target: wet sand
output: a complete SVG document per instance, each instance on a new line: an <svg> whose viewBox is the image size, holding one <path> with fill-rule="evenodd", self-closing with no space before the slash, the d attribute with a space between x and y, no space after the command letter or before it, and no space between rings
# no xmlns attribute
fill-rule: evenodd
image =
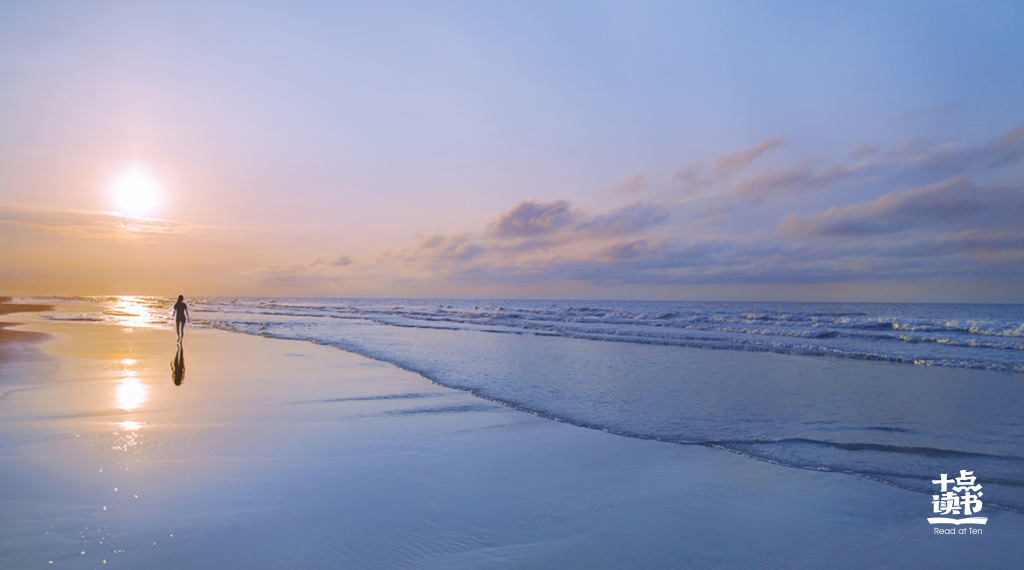
<svg viewBox="0 0 1024 570"><path fill-rule="evenodd" d="M19 324L18 322L8 322L0 321L0 350L13 349L12 345L20 343L27 343L44 340L45 335L40 333L17 330L11 330L7 327ZM0 315L6 315L16 313L25 313L49 311L53 309L53 305L37 304L25 304L11 303L11 297L0 297ZM0 353L0 363L9 360Z"/></svg>
<svg viewBox="0 0 1024 570"><path fill-rule="evenodd" d="M0 367L7 363L12 363L23 358L23 353L28 349L30 345L43 341L47 338L45 334L41 333L9 329L17 323L12 323L0 322Z"/></svg>
<svg viewBox="0 0 1024 570"><path fill-rule="evenodd" d="M1024 515L988 508L982 535L937 536L925 519L931 515L931 497L846 475L785 468L714 449L631 439L544 419L435 385L409 372L329 347L190 328L184 343L185 374L177 386L171 368L177 352L172 330L100 323L48 321L27 313L15 315L22 331L52 335L38 347L49 358L30 367L0 367L0 568L673 568L1007 568L1024 558Z"/></svg>
<svg viewBox="0 0 1024 570"><path fill-rule="evenodd" d="M0 315L16 315L0 322L0 393L6 388L4 382L24 382L40 376L39 371L44 364L39 361L41 356L36 349L38 344L50 337L46 333L21 330L20 326L27 320L33 320L24 314L53 310L53 305L11 303L10 297L0 296Z"/></svg>

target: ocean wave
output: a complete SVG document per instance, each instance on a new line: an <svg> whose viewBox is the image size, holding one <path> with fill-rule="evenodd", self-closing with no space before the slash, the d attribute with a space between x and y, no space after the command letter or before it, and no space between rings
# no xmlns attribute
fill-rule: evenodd
<svg viewBox="0 0 1024 570"><path fill-rule="evenodd" d="M1024 457L990 454L938 448L889 445L870 442L837 442L804 438L785 438L774 440L713 440L701 442L718 446L754 446L777 445L806 445L819 446L850 451L866 451L939 457L972 458L989 458L1016 461L1024 467ZM1024 481L1019 484L1024 485Z"/></svg>
<svg viewBox="0 0 1024 570"><path fill-rule="evenodd" d="M337 347L410 370L441 386L469 391L473 395L542 417L623 436L716 448L788 467L847 473L922 492L932 491L931 479L966 466L977 470L1000 507L1024 512L1024 462L1008 422L1015 411L994 415L998 401L964 420L964 430L953 429L942 418L946 405L940 396L931 397L932 407L911 418L907 413L949 376L915 372L915 379L938 379L937 385L907 391L898 372L878 374L891 379L892 392L878 391L879 398L903 398L890 415L871 417L831 412L836 387L823 387L812 416L787 417L785 410L792 401L808 397L802 391L777 402L782 413L767 411L758 423L724 410L765 410L765 394L728 389L717 406L693 406L689 392L674 390L685 374L648 386L671 391L643 402L648 385L638 385L635 392L615 392L619 378L631 383L646 376L676 370L691 357L674 351L612 348L599 343L624 343L787 354L872 361L897 364L1024 373L1024 362L1016 338L970 335L969 328L1016 329L1024 311L1014 307L1002 314L992 308L931 306L904 308L890 315L891 307L817 307L801 313L794 308L763 310L728 304L660 304L624 303L567 307L556 302L346 301L279 300L272 305L249 300L211 299L196 312L214 327L272 338L303 340ZM588 384L579 394L557 395L567 382L589 383L610 364L599 358L608 353L638 355L635 369ZM978 386L1013 386L1013 376L966 376L986 380ZM530 374L522 371L523 360L553 359ZM519 336L540 334L594 343L565 343ZM579 380L562 380L595 358L600 362L582 371ZM551 370L559 359L578 354L567 365ZM421 414L447 411L425 405ZM971 400L955 403L960 415ZM492 356L485 347L502 347ZM651 363L649 357L667 359Z"/></svg>
<svg viewBox="0 0 1024 570"><path fill-rule="evenodd" d="M801 311L777 311L723 310L728 304L678 304L669 307L638 303L611 303L606 307L590 305L568 306L558 302L470 303L420 301L400 303L289 299L251 300L233 298L221 300L209 299L202 309L271 318L301 317L361 320L387 326L461 330L493 333L558 335L584 339L720 349L769 351L790 354L838 357L933 366L956 367L1015 372L1024 372L1024 341L1021 320L1007 321L961 318L940 315L930 318L872 315L870 311L848 309Z"/></svg>
<svg viewBox="0 0 1024 570"><path fill-rule="evenodd" d="M617 302L576 304L564 301L473 301L225 298L207 297L188 300L196 318L216 320L244 319L247 314L253 320L302 318L356 320L388 326L460 330L493 333L555 335L600 341L669 345L720 350L757 350L799 355L838 357L919 365L1024 372L1024 307L1019 306L756 303L719 303ZM174 298L131 297L132 302L158 312L172 306ZM60 297L55 299L77 302L117 304L126 298L108 297ZM163 315L152 323L168 322Z"/></svg>

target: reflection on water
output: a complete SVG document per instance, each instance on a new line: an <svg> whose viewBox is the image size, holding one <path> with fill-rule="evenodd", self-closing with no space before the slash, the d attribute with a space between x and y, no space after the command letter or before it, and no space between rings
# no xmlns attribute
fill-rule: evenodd
<svg viewBox="0 0 1024 570"><path fill-rule="evenodd" d="M115 407L126 412L137 412L146 402L149 397L150 390L137 375L137 371L133 368L139 363L136 359L130 357L120 359L121 370L114 396L114 403ZM116 437L111 449L127 452L138 452L141 442L141 430L147 424L143 422L131 419L113 423L118 429L113 433Z"/></svg>
<svg viewBox="0 0 1024 570"><path fill-rule="evenodd" d="M118 436L112 449L128 452L129 451L137 451L139 446L142 442L140 430L145 426L145 422L127 421L114 423L122 429L114 434Z"/></svg>
<svg viewBox="0 0 1024 570"><path fill-rule="evenodd" d="M128 329L137 328L153 328L162 326L167 320L167 315L157 311L160 307L160 301L151 298L139 297L118 297L109 309L104 312L106 316L112 318L114 322Z"/></svg>
<svg viewBox="0 0 1024 570"><path fill-rule="evenodd" d="M129 372L129 376L124 377L120 381L116 391L116 407L123 410L128 411L134 410L140 407L145 401L149 392L143 383Z"/></svg>
<svg viewBox="0 0 1024 570"><path fill-rule="evenodd" d="M172 377L175 385L180 386L183 382L185 371L185 366L183 352L183 345L179 344L177 348L177 352L174 359L171 363Z"/></svg>

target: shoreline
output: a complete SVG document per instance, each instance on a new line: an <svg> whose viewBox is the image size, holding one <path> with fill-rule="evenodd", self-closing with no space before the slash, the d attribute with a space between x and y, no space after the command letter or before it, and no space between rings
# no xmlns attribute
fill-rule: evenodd
<svg viewBox="0 0 1024 570"><path fill-rule="evenodd" d="M10 330L9 327L23 325L23 322L0 321L0 363L4 362L5 355L4 350L11 344L40 342L48 337L43 333L17 330ZM21 313L31 313L49 311L54 309L54 305L46 304L25 304L9 303L11 297L0 296L0 316Z"/></svg>
<svg viewBox="0 0 1024 570"><path fill-rule="evenodd" d="M9 303L10 297L0 296L0 316L19 315L14 321L0 320L0 387L4 386L3 378L22 377L34 375L32 371L42 363L43 358L38 349L40 344L50 339L51 335L43 332L29 331L11 328L23 326L28 314L53 310L55 306L46 304L25 304Z"/></svg>
<svg viewBox="0 0 1024 570"><path fill-rule="evenodd" d="M561 415L540 410L536 410L481 393L475 388L462 387L454 384L447 384L432 378L418 370L404 366L400 363L370 356L332 344L236 331L219 327L210 327L231 334L237 334L288 342L310 342L331 347L352 355L393 366L404 372L415 375L425 381L440 388L462 392L475 398L496 404L518 412L581 429L590 430L630 439L676 445L700 447L733 454L748 460L756 461L783 468L855 477L922 495L931 495L931 493L893 482L879 477L851 471L831 469L819 469L814 467L779 461L731 448L720 442L691 441L623 432L604 428L567 418ZM1024 514L1020 508L1001 503L985 502L986 507L1017 514ZM846 357L827 357L819 355L797 355L764 351L752 351L766 355L815 359L822 358L848 358ZM870 365L906 365L906 362L875 361L866 361ZM724 349L708 348L678 347L687 350L726 350ZM1008 372L998 371L997 374L1017 374L1017 372ZM578 339L587 342L596 342L591 339ZM976 371L969 369L971 374ZM943 372L948 369L940 368Z"/></svg>
<svg viewBox="0 0 1024 570"><path fill-rule="evenodd" d="M989 521L982 536L937 537L926 521L932 507L926 495L843 474L793 469L699 445L680 445L620 436L543 418L449 388L393 366L327 346L206 329L189 329L184 346L186 369L182 386L174 386L168 364L175 356L172 330L26 319L28 331L53 335L39 347L51 362L45 385L0 400L0 476L11 484L0 500L0 560L16 567L121 565L125 567L412 567L416 568L629 567L843 567L886 566L975 567L983 563L1010 565L1024 553L1016 538L1024 531L1024 516L1001 510L986 511Z"/></svg>
<svg viewBox="0 0 1024 570"><path fill-rule="evenodd" d="M580 427L638 439L707 446L777 465L852 475L928 495L934 494L933 479L943 472L957 472L964 466L988 475L988 505L1019 513L1024 512L1020 485L1019 428L998 423L1016 418L1017 374L1008 372L924 366L905 367L883 362L757 352L625 343L601 343L588 339L508 334L481 335L468 330L446 330L443 335L426 328L328 325L278 335L273 324L246 326L224 328L268 338L311 340L393 364L433 381L515 409ZM945 397L961 390L971 385L971 398L965 401ZM563 366L558 355L570 355Z"/></svg>

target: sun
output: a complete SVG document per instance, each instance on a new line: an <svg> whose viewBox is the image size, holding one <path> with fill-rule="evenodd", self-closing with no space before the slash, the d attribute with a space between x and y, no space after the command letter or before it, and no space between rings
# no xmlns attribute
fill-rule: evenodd
<svg viewBox="0 0 1024 570"><path fill-rule="evenodd" d="M139 216L149 213L158 205L160 198L160 187L152 175L140 168L135 167L126 171L116 178L112 186L112 196L117 209L122 212Z"/></svg>

